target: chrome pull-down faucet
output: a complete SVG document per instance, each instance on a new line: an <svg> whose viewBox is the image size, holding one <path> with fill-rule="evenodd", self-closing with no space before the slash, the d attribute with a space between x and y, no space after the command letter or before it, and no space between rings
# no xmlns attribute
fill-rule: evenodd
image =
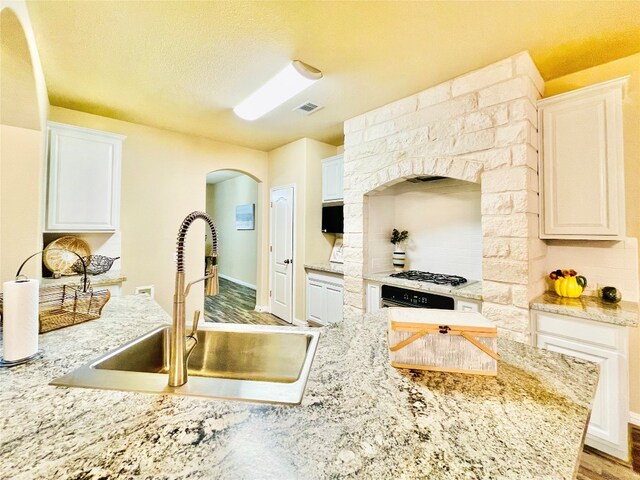
<svg viewBox="0 0 640 480"><path fill-rule="evenodd" d="M219 294L218 278L216 261L217 251L217 235L216 228L210 216L204 212L195 211L188 215L184 220L178 232L176 258L177 256L177 264L173 305L173 317L170 341L169 376L168 385L174 387L184 385L188 379L187 372L188 358L197 344L197 328L200 312L196 310L191 333L186 336L185 300L190 290L191 286L202 281L206 281L206 295L210 296ZM213 263L204 277L191 282L185 286L184 257L184 241L187 231L194 220L199 218L203 219L208 225L211 233L212 241L211 255L213 259Z"/></svg>

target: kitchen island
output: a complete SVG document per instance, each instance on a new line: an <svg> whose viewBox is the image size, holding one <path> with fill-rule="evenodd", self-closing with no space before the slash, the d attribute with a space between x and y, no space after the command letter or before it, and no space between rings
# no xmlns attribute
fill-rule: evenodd
<svg viewBox="0 0 640 480"><path fill-rule="evenodd" d="M280 406L183 397L55 387L47 382L169 320L163 310L146 295L112 298L98 320L41 335L44 358L9 370L0 370L0 478L32 479L37 478L244 478L305 479L346 477L404 479L422 478L437 479L573 479L599 373L595 364L500 339L498 348L502 356L497 377L397 370L389 366L383 313L364 316L363 321L324 327L302 406Z"/></svg>

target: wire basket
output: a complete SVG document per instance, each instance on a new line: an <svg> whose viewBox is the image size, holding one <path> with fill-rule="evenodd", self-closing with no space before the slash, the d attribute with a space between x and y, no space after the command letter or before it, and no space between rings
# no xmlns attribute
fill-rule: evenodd
<svg viewBox="0 0 640 480"><path fill-rule="evenodd" d="M112 266L115 260L119 259L121 257L111 257L100 255L90 255L78 260L73 264L72 269L77 273L82 274L86 269L86 273L93 275L101 274L107 272Z"/></svg>
<svg viewBox="0 0 640 480"><path fill-rule="evenodd" d="M39 332L42 333L100 318L103 307L110 298L110 291L106 289L94 291L91 287L85 293L81 289L68 285L49 287L40 290L40 312L39 317L40 323Z"/></svg>
<svg viewBox="0 0 640 480"><path fill-rule="evenodd" d="M109 300L111 295L108 289L94 291L85 273L78 285L58 285L39 288L39 333L44 333L61 328L74 325L99 318L103 308ZM16 278L24 277L20 273L27 260L43 252L37 252L26 259L18 271ZM3 302L3 297L0 293L0 321L2 320ZM84 261L76 254L79 258L84 267Z"/></svg>
<svg viewBox="0 0 640 480"><path fill-rule="evenodd" d="M61 285L41 288L39 294L39 333L44 333L61 328L74 325L99 318L103 308L110 298L110 293L108 289L94 291L90 286L84 293L81 288L69 285ZM2 294L0 294L0 318L2 315L3 303Z"/></svg>

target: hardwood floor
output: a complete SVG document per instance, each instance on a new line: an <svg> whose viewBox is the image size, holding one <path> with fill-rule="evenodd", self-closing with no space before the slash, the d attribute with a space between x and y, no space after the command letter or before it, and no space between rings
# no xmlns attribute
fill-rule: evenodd
<svg viewBox="0 0 640 480"><path fill-rule="evenodd" d="M585 447L582 454L577 480L640 480L640 474L634 472L629 465L604 455L588 447Z"/></svg>
<svg viewBox="0 0 640 480"><path fill-rule="evenodd" d="M255 311L256 298L254 290L220 278L220 295L213 297L205 297L205 322L244 323L264 325L289 325L289 324L269 313L260 313ZM577 480L640 480L640 474L633 471L631 466L600 454L586 446L581 457ZM631 432L634 439L634 446L640 453L640 430L634 427Z"/></svg>
<svg viewBox="0 0 640 480"><path fill-rule="evenodd" d="M205 309L204 316L205 322L232 323L240 323L264 325L291 325L277 317L269 313L261 313L255 311L256 299L255 290L240 285L220 277L220 295L211 297L205 297Z"/></svg>

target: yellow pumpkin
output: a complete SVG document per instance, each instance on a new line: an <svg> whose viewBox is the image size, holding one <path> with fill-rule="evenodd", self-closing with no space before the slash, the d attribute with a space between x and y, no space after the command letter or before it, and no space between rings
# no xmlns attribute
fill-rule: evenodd
<svg viewBox="0 0 640 480"><path fill-rule="evenodd" d="M580 296L583 290L583 286L586 285L586 278L579 276L570 276L568 277L562 277L555 280L554 284L554 288L556 292L559 296L565 297L576 298Z"/></svg>

